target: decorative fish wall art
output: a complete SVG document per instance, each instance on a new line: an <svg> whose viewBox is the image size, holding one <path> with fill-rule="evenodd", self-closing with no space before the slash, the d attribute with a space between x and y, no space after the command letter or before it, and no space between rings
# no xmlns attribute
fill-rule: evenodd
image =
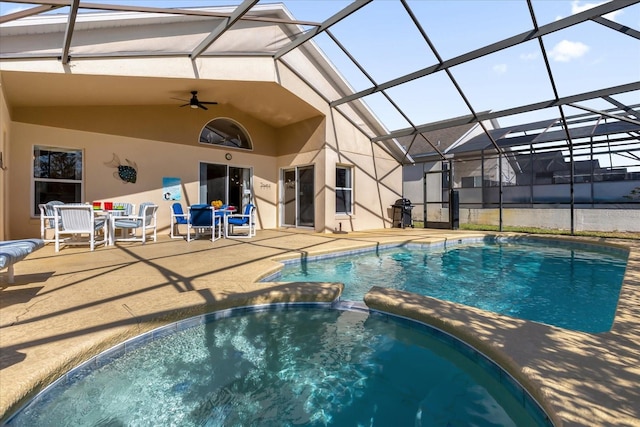
<svg viewBox="0 0 640 427"><path fill-rule="evenodd" d="M121 180L125 183L136 183L137 177L137 167L136 163L129 160L125 159L126 164L122 164L119 159L117 155L113 152L113 158L111 161L103 163L107 166L112 167L118 169L113 174L114 177Z"/></svg>

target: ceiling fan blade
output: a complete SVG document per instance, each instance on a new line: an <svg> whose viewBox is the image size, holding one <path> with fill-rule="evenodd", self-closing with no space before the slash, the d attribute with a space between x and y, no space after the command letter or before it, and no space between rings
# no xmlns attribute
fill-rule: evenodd
<svg viewBox="0 0 640 427"><path fill-rule="evenodd" d="M187 103L179 106L182 107L189 106L193 108L200 108L204 110L209 110L205 105L217 105L219 102L211 101L200 101L197 97L197 91L191 91L192 96L189 100L178 98L173 97L170 99L174 99L182 101Z"/></svg>

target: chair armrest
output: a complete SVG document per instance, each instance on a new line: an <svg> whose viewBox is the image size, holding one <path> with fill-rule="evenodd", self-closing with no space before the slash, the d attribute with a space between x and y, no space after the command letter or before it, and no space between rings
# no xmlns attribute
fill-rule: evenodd
<svg viewBox="0 0 640 427"><path fill-rule="evenodd" d="M252 215L248 214L232 213L225 215L230 218L234 217L238 218L239 217L249 217Z"/></svg>
<svg viewBox="0 0 640 427"><path fill-rule="evenodd" d="M120 220L135 220L144 219L144 217L142 217L135 215L122 216L116 215L112 215L111 218L111 220L115 221Z"/></svg>

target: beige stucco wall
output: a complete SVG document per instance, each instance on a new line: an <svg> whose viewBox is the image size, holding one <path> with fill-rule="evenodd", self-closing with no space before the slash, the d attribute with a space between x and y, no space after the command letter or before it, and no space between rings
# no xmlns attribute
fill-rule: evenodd
<svg viewBox="0 0 640 427"><path fill-rule="evenodd" d="M145 200L159 204L159 225L161 232L168 233L170 202L162 200L162 177L180 177L183 185L183 205L198 203L199 162L220 163L252 168L259 228L276 228L280 223L278 198L281 169L293 166L314 165L316 177L316 231L328 232L341 228L345 231L385 227L387 223L388 205L398 196L401 179L400 167L380 149L372 146L364 135L355 129L339 114L328 118L317 117L279 129L274 128L232 107L222 107L212 114L161 106L119 106L89 107L15 107L10 127L11 163L26 166L9 170L12 184L8 205L10 237L15 238L38 237L40 221L30 213L32 193L31 167L33 145L76 148L84 149L85 185L83 201L128 201L138 205ZM197 144L197 137L204 124L214 117L230 117L245 126L253 141L254 150L250 152ZM350 216L335 216L335 164L354 166L354 213ZM134 184L126 184L113 176L115 169L104 165L116 154L123 164L127 159L137 164L139 180ZM228 151L234 155L230 162L223 158Z"/></svg>
<svg viewBox="0 0 640 427"><path fill-rule="evenodd" d="M30 166L11 170L13 184L9 201L12 239L39 236L39 219L29 215L31 195L31 163L33 144L40 143L57 147L81 148L84 152L85 187L83 201L89 202L99 200L131 202L137 205L147 200L159 204L158 219L161 232L168 232L171 202L162 199L162 177L180 177L183 187L182 202L184 206L198 202L199 162L226 163L237 166L253 168L254 182L277 182L275 157L239 152L234 152L232 161L226 161L223 156L227 151L208 147L186 146L161 142L20 123L13 123L12 144L12 163ZM257 184L254 188L260 228L274 228L276 221L276 186L266 189ZM135 163L138 169L137 183L125 183L114 176L115 169L104 164L112 159L114 152L123 164L126 158Z"/></svg>
<svg viewBox="0 0 640 427"><path fill-rule="evenodd" d="M32 149L36 143L58 147L79 148L84 149L85 187L83 201L128 201L138 205L144 201L152 201L160 205L158 216L160 229L168 233L170 202L162 200L162 177L180 177L183 185L183 205L198 203L199 162L224 163L241 167L251 167L253 171L254 193L260 228L276 228L279 224L278 187L281 168L314 164L316 176L316 231L332 231L341 227L345 231L385 227L388 199L398 196L393 189L393 183L399 181L396 162L381 159L375 166L371 154L359 153L354 143L351 150L344 150L339 153L332 148L302 151L280 157L233 150L233 159L229 162L223 158L228 150L196 145L184 145L151 140L14 122L12 126L12 163L26 166L10 170L13 183L8 205L12 238L38 237L39 219L30 215L32 191L31 170ZM335 185L335 167L337 163L354 167L354 214L350 216L335 216L335 193L331 190ZM138 166L138 179L135 184L125 183L113 176L115 169L104 164L112 159L115 153L123 164L128 159Z"/></svg>
<svg viewBox="0 0 640 427"><path fill-rule="evenodd" d="M333 115L333 128L329 130L327 154L327 168L324 180L328 192L325 207L328 229L348 231L363 229L373 229L391 227L390 205L401 196L402 168L396 161L391 159L379 146L370 143L366 137L356 130L340 115ZM337 164L353 167L353 195L354 203L352 215L335 215L335 168Z"/></svg>
<svg viewBox="0 0 640 427"><path fill-rule="evenodd" d="M264 155L274 155L276 151L273 128L230 106L220 106L213 111L193 110L188 108L178 109L173 106L91 106L72 107L57 106L53 107L19 107L13 109L13 120L17 122L37 124L52 127L73 129L96 133L153 140L202 147L198 142L201 130L211 120L221 117L230 118L242 124L254 141L254 153ZM219 149L210 145L209 149Z"/></svg>
<svg viewBox="0 0 640 427"><path fill-rule="evenodd" d="M9 174L8 169L5 163L8 164L9 155L10 125L11 121L1 84L0 86L0 151L2 154L3 163L0 169L0 240L7 240L8 218L7 208L8 204L9 184Z"/></svg>
<svg viewBox="0 0 640 427"><path fill-rule="evenodd" d="M279 169L295 166L314 165L316 199L315 220L315 231L332 232L337 230L352 231L391 227L389 206L401 195L402 167L378 146L371 144L367 137L356 129L341 115L330 112L320 123L316 118L278 130L278 152L280 156L278 164ZM353 167L353 211L351 215L336 215L335 210L335 171L336 165Z"/></svg>

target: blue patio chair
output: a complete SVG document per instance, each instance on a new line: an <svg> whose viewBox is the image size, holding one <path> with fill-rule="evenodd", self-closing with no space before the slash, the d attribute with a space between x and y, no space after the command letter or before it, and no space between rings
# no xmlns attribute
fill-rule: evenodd
<svg viewBox="0 0 640 427"><path fill-rule="evenodd" d="M158 206L149 202L140 203L138 215L111 216L111 235L114 242L123 241L141 241L144 245L149 237L155 242L157 237L157 212ZM122 237L116 237L116 230L122 230ZM141 235L137 236L137 229L141 229ZM152 235L148 236L148 231L152 231ZM131 236L129 231L134 232Z"/></svg>
<svg viewBox="0 0 640 427"><path fill-rule="evenodd" d="M211 232L211 240L212 242L216 240L216 229L217 227L218 238L221 234L221 218L214 214L214 210L212 206L207 204L199 204L195 205L189 206L189 210L187 228L187 240L189 243L192 239L191 234L193 230L196 239L201 234Z"/></svg>
<svg viewBox="0 0 640 427"><path fill-rule="evenodd" d="M253 204L246 204L243 214L232 214L225 216L225 223L226 237L231 238L253 238L256 234L255 207ZM247 229L246 234L236 234L237 228L243 228Z"/></svg>
<svg viewBox="0 0 640 427"><path fill-rule="evenodd" d="M184 212L181 204L177 202L172 205L170 221L171 226L170 235L171 238L184 238L179 232L179 226L182 225L188 226L188 215Z"/></svg>

